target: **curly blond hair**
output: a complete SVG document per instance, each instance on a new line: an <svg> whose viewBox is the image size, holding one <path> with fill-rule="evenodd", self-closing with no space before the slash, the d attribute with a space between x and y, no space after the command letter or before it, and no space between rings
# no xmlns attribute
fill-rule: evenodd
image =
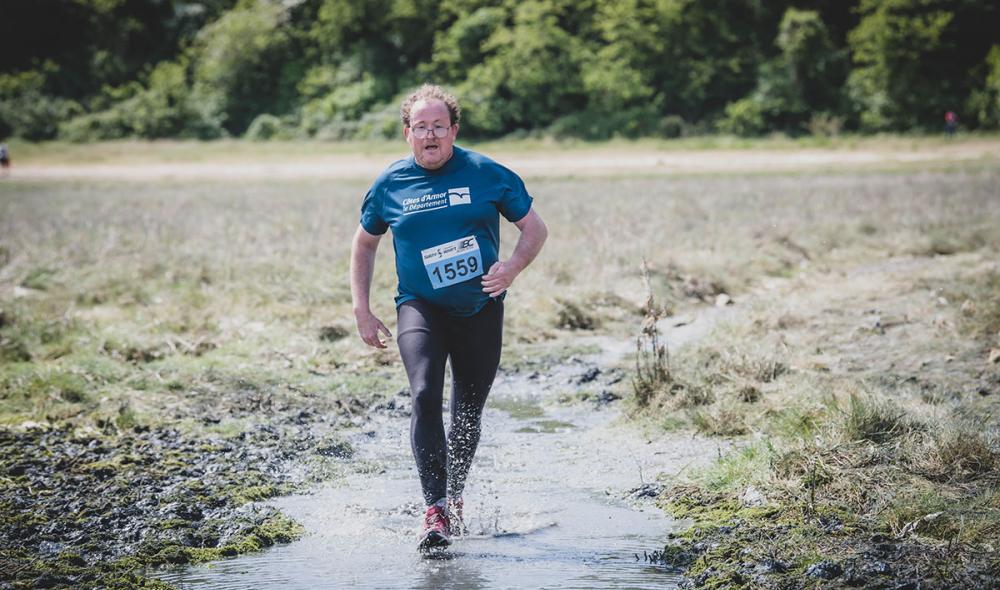
<svg viewBox="0 0 1000 590"><path fill-rule="evenodd" d="M425 84L405 98L400 108L400 114L403 125L408 127L410 124L410 115L412 107L417 101L424 100L434 99L442 101L448 109L450 121L452 125L459 123L461 112L457 99L438 85Z"/></svg>

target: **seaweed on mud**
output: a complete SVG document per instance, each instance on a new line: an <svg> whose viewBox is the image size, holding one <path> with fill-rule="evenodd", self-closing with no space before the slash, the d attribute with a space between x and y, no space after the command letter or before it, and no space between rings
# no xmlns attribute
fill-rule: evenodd
<svg viewBox="0 0 1000 590"><path fill-rule="evenodd" d="M850 522L848 515L827 510L805 511L795 505L768 509L744 508L737 503L686 487L667 491L662 497L663 505L671 514L695 518L695 526L674 538L664 551L671 555L683 556L684 588L745 588L781 589L805 587L809 578L830 580L839 585L881 589L895 588L918 581L921 588L987 587L994 579L987 553L957 553L949 545L929 545L916 540L871 532Z"/></svg>
<svg viewBox="0 0 1000 590"><path fill-rule="evenodd" d="M39 424L15 429L0 429L0 473L6 480L0 488L0 563L0 585L15 588L70 588L82 584L114 588L166 588L143 573L149 566L198 562L249 552L292 540L302 532L298 524L259 501L293 491L313 480L312 472L321 473L326 463L351 456L350 444L328 433L339 421L321 413L290 409L270 414L270 422L251 424L227 437L187 434L171 428L146 426L123 430L112 427L106 431L70 425Z"/></svg>

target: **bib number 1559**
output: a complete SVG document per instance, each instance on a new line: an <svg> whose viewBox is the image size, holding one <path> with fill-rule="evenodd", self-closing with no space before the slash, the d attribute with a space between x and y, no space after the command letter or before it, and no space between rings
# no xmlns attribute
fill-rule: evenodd
<svg viewBox="0 0 1000 590"><path fill-rule="evenodd" d="M481 253L475 236L470 236L426 249L421 252L425 267L432 285L436 289L455 284L483 274Z"/></svg>

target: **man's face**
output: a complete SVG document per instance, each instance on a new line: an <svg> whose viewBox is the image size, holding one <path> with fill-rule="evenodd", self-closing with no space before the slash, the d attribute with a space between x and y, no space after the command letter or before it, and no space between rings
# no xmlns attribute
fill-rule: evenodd
<svg viewBox="0 0 1000 590"><path fill-rule="evenodd" d="M426 169L436 169L441 167L451 158L453 151L453 146L458 130L458 125L451 125L448 109L444 102L436 99L416 101L412 106L410 114L410 125L403 130L404 136L411 147L417 164ZM446 128L447 132L444 137L437 137L434 132L435 128ZM423 130L427 132L425 137L419 139L413 130Z"/></svg>

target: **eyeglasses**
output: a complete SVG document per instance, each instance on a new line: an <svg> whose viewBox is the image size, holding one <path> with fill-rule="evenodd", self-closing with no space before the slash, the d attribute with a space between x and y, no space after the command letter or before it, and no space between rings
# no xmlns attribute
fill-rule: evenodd
<svg viewBox="0 0 1000 590"><path fill-rule="evenodd" d="M415 138L420 139L427 138L432 132L434 137L443 138L447 136L452 126L434 126L433 128L421 127L411 127L410 128Z"/></svg>

